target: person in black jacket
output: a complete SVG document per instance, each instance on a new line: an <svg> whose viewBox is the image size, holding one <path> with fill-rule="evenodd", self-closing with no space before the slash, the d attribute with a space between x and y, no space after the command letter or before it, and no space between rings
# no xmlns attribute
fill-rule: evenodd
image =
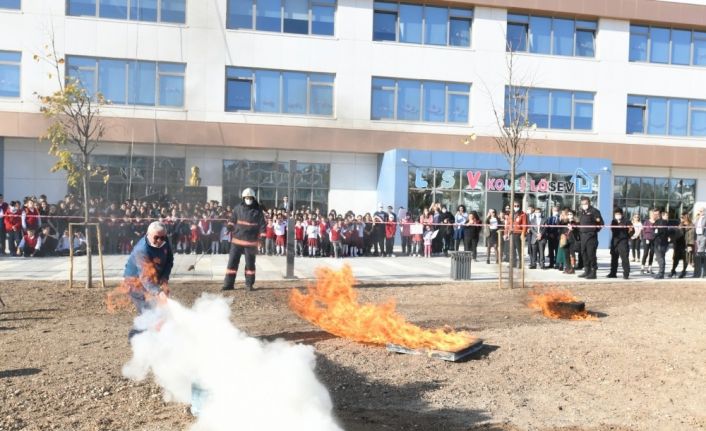
<svg viewBox="0 0 706 431"><path fill-rule="evenodd" d="M620 258L622 265L624 279L628 279L630 271L629 254L629 241L634 231L633 225L623 218L623 212L621 208L614 209L614 217L611 223L611 233L612 233L610 246L611 262L610 271L607 278L617 278L618 258Z"/></svg>
<svg viewBox="0 0 706 431"><path fill-rule="evenodd" d="M653 211L655 220L654 225L654 242L655 256L658 266L658 273L653 277L656 279L663 279L665 272L665 256L669 246L669 242L671 241L671 234L668 221L662 218L660 209L655 208Z"/></svg>
<svg viewBox="0 0 706 431"><path fill-rule="evenodd" d="M589 279L596 279L597 265L596 253L598 245L598 233L604 224L600 211L591 205L589 197L583 196L581 199L581 208L579 211L579 228L581 247L581 253L583 260L584 272L578 276Z"/></svg>
<svg viewBox="0 0 706 431"><path fill-rule="evenodd" d="M441 211L440 220L442 225L440 229L439 236L441 236L442 242L442 251L445 257L448 256L448 251L454 249L453 242L453 231L454 215L447 211L446 206L442 206Z"/></svg>
<svg viewBox="0 0 706 431"><path fill-rule="evenodd" d="M222 290L233 290L241 256L245 254L245 288L248 292L254 288L255 276L255 264L258 242L261 233L265 232L266 224L264 214L255 198L255 192L250 188L246 188L242 194L243 201L234 208L232 217L228 224L232 231L231 248Z"/></svg>

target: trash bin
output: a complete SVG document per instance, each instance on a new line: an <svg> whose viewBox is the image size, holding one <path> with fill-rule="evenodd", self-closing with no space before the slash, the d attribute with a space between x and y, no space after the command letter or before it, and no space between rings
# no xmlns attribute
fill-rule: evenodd
<svg viewBox="0 0 706 431"><path fill-rule="evenodd" d="M471 280L471 267L473 256L472 252L465 252L455 252L451 253L451 269L450 278L454 280Z"/></svg>

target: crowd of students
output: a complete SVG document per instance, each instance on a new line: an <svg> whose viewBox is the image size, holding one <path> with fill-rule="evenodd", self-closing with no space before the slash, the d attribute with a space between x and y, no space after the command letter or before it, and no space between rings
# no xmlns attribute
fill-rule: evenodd
<svg viewBox="0 0 706 431"><path fill-rule="evenodd" d="M557 269L569 274L584 268L578 213L569 208L552 207L549 216L540 208L505 207L501 212L491 208L484 217L460 204L453 212L442 204L436 203L414 214L406 209L378 204L377 211L361 214L331 210L326 214L317 209L293 209L285 196L281 204L266 210L267 227L260 239L258 250L260 254L284 256L287 252L286 242L288 218L292 218L296 256L305 257L417 256L421 257L448 256L450 251L469 251L474 261L478 261L478 246L483 243L487 249L485 263L509 261L511 251L517 266L521 261L520 238L524 239L529 269ZM228 254L232 237L226 221L231 217L232 207L213 201L193 204L176 201L126 201L118 203L97 198L90 201L89 214L91 221L100 223L102 253L108 254L129 254L133 246L144 234L151 220L159 220L166 226L172 249L178 254ZM697 214L696 226L688 214L683 214L678 225L666 220L667 214L653 208L645 221L635 214L630 221L622 220L622 211L616 210L611 224L611 277L617 276L618 258L630 255L633 262L640 262L640 273L652 275L654 261L658 263L656 276L665 275L663 260L668 247L673 249L673 263L667 276L685 277L689 264L703 274L699 260L706 250L699 251L699 239L704 239L703 210ZM68 255L70 249L79 254L86 252L86 237L81 225L76 227L73 238L69 237L68 222L83 222L82 206L75 196L69 194L60 202L50 205L44 196L26 198L22 201L5 202L0 194L0 240L5 254L28 256ZM89 230L93 243L97 247L96 230ZM624 278L629 275L629 263L623 262ZM517 240L510 251L510 238L513 234ZM510 216L515 218L514 230L510 230ZM399 236L400 244L396 252L395 241Z"/></svg>

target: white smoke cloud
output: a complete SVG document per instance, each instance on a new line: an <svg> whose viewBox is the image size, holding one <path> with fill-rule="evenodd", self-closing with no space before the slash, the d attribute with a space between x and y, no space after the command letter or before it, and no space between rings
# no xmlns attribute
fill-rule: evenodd
<svg viewBox="0 0 706 431"><path fill-rule="evenodd" d="M146 331L132 338L133 357L123 368L123 376L135 380L144 380L151 371L155 380L164 390L165 400L190 404L192 383L208 392L192 431L249 430L287 430L326 431L341 430L333 418L331 399L326 389L317 379L314 373L315 359L314 350L311 346L297 345L278 340L269 344L247 336L230 323L230 303L220 296L205 294L189 309L171 299L166 305L137 317L134 326Z"/></svg>

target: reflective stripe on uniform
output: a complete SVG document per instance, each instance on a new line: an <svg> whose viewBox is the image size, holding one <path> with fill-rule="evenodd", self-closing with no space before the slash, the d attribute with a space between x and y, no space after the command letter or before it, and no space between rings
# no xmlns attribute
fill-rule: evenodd
<svg viewBox="0 0 706 431"><path fill-rule="evenodd" d="M233 269L226 269L226 275L235 275L237 274L237 270Z"/></svg>
<svg viewBox="0 0 706 431"><path fill-rule="evenodd" d="M257 247L258 243L257 241L249 241L241 240L233 237L232 242L233 244L240 245L246 247Z"/></svg>
<svg viewBox="0 0 706 431"><path fill-rule="evenodd" d="M253 275L255 274L255 270L247 270L246 268L245 273L245 275Z"/></svg>
<svg viewBox="0 0 706 431"><path fill-rule="evenodd" d="M248 226L255 226L259 225L257 223L253 223L242 220L237 220L237 224Z"/></svg>

